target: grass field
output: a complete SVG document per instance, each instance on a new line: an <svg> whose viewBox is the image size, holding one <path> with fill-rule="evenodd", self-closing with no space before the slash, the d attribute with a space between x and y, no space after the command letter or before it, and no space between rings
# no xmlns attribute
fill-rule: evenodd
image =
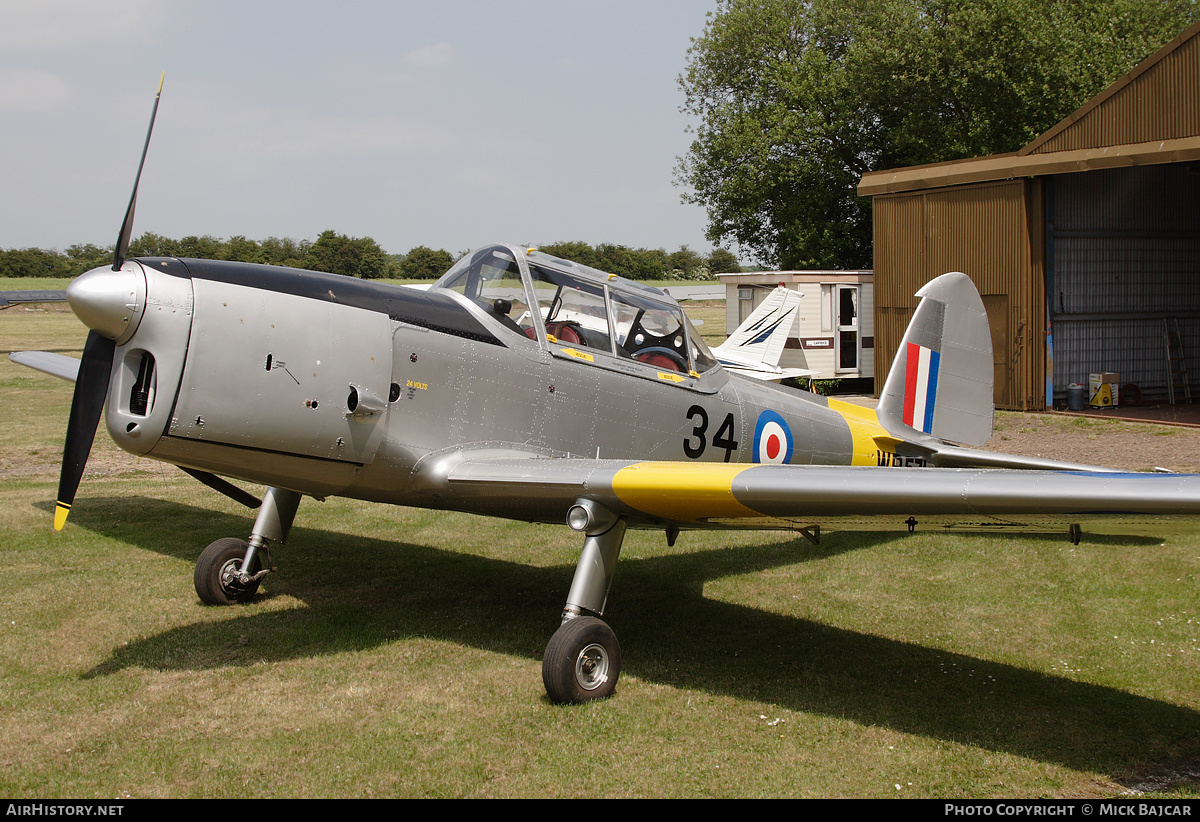
<svg viewBox="0 0 1200 822"><path fill-rule="evenodd" d="M60 290L64 290L71 283L71 278L52 278L48 277L34 278L24 278L0 277L0 291Z"/></svg>
<svg viewBox="0 0 1200 822"><path fill-rule="evenodd" d="M566 529L338 500L303 502L288 544L272 552L277 567L253 605L205 608L192 590L192 563L210 540L249 532L248 512L166 465L120 455L102 432L67 528L55 534L49 524L71 385L11 364L0 360L0 676L0 794L10 797L656 796L951 797L1115 796L1129 790L1164 790L1168 796L1200 796L1200 539L1088 539L1074 547L1064 538L827 535L819 547L775 533L687 533L669 550L661 533L629 534L605 616L622 642L624 671L614 699L578 707L552 706L543 695L539 663L569 585L581 542ZM0 313L0 348L80 349L85 333L69 313L14 309Z"/></svg>

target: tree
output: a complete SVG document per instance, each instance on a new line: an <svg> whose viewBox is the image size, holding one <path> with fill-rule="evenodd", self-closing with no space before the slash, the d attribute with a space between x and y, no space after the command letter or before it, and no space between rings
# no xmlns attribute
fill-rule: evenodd
<svg viewBox="0 0 1200 822"><path fill-rule="evenodd" d="M624 245L608 243L602 243L595 248L595 262L593 267L608 273L614 273L628 277L635 267L635 256L636 252Z"/></svg>
<svg viewBox="0 0 1200 822"><path fill-rule="evenodd" d="M258 245L262 248L265 262L270 264L302 268L304 259L308 255L311 243L306 240L298 242L290 238L269 237Z"/></svg>
<svg viewBox="0 0 1200 822"><path fill-rule="evenodd" d="M93 244L75 244L66 248L66 254L71 263L70 276L74 277L88 270L105 265L111 265L114 257L114 246L100 247Z"/></svg>
<svg viewBox="0 0 1200 822"><path fill-rule="evenodd" d="M241 262L261 263L266 261L266 257L258 243L250 240L243 236L238 235L231 238L223 244L220 252L220 259Z"/></svg>
<svg viewBox="0 0 1200 822"><path fill-rule="evenodd" d="M227 259L222 254L222 241L209 235L201 237L192 235L183 237L176 245L178 255L185 258L208 259Z"/></svg>
<svg viewBox="0 0 1200 822"><path fill-rule="evenodd" d="M631 267L627 272L619 271L613 272L634 280L646 280L667 279L671 278L667 252L662 249L650 249L640 248L632 251L630 262Z"/></svg>
<svg viewBox="0 0 1200 822"><path fill-rule="evenodd" d="M723 273L737 273L741 271L741 268L736 257L729 251L723 248L714 248L708 260L708 269L712 275Z"/></svg>
<svg viewBox="0 0 1200 822"><path fill-rule="evenodd" d="M708 236L715 244L732 239L765 262L783 268L868 267L871 263L870 201L855 195L858 179L867 171L1014 151L1042 133L1200 17L1199 0L737 0L722 0L689 50L687 70L678 80L685 94L684 110L698 119L693 144L676 169L676 182L691 189L683 199L705 206L709 214Z"/></svg>
<svg viewBox="0 0 1200 822"><path fill-rule="evenodd" d="M322 233L310 248L304 267L309 269L367 279L377 279L391 275L391 263L386 254L371 237L353 238L328 230Z"/></svg>
<svg viewBox="0 0 1200 822"><path fill-rule="evenodd" d="M668 265L674 278L684 280L711 279L704 259L696 252L684 245L678 251L671 253L668 257Z"/></svg>
<svg viewBox="0 0 1200 822"><path fill-rule="evenodd" d="M599 269L603 267L602 262L590 244L582 241L567 241L538 246L539 250L549 255Z"/></svg>
<svg viewBox="0 0 1200 822"><path fill-rule="evenodd" d="M453 265L454 259L450 253L442 249L436 250L423 246L416 246L407 254L399 265L399 276L406 279L437 279Z"/></svg>
<svg viewBox="0 0 1200 822"><path fill-rule="evenodd" d="M169 238L146 231L143 235L130 242L126 258L142 257L170 257L181 256L180 243Z"/></svg>
<svg viewBox="0 0 1200 822"><path fill-rule="evenodd" d="M0 250L0 277L67 277L72 275L70 260L58 251L46 251L34 248Z"/></svg>

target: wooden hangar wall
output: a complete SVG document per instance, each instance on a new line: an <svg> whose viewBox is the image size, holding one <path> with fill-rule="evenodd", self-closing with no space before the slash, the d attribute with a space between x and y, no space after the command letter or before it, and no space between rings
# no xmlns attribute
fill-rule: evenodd
<svg viewBox="0 0 1200 822"><path fill-rule="evenodd" d="M995 406L1008 409L1042 408L1045 404L1044 340L1045 336L1044 244L1041 182L1034 178L875 196L874 206L875 312L875 385L881 388L918 300L914 293L927 281L949 270L968 273L983 298L991 330L993 354Z"/></svg>
<svg viewBox="0 0 1200 822"><path fill-rule="evenodd" d="M913 293L929 279L951 269L969 274L983 295L993 339L996 406L1010 409L1040 409L1064 401L1069 383L1086 383L1091 372L1118 372L1121 384L1135 383L1147 399L1166 397L1170 384L1167 333L1177 332L1186 373L1200 395L1200 21L1054 127L1014 154L867 173L860 184L859 194L873 196L876 320L876 386L881 386L916 300Z"/></svg>
<svg viewBox="0 0 1200 822"><path fill-rule="evenodd" d="M1168 396L1167 331L1177 332L1185 369L1200 396L1200 165L1183 163L1116 168L878 196L874 197L876 386L881 386L917 300L914 293L930 279L948 271L962 271L971 276L983 298L992 332L995 404L997 408L1029 410L1064 402L1070 383L1087 383L1090 372L1118 372L1122 384L1134 383L1148 400Z"/></svg>

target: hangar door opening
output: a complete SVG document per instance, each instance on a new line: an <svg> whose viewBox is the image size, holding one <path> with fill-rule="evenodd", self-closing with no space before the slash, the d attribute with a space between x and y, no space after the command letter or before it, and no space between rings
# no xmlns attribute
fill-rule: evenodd
<svg viewBox="0 0 1200 822"><path fill-rule="evenodd" d="M1162 164L1057 175L1047 180L1047 233L1051 264L1047 279L1047 302L1052 323L1053 349L1048 358L1052 362L1054 399L1064 401L1069 383L1087 384L1090 372L1117 372L1122 385L1134 383L1147 400L1167 399L1170 387L1167 332L1178 332L1177 352L1193 382L1193 395L1200 379L1200 168L1187 164Z"/></svg>

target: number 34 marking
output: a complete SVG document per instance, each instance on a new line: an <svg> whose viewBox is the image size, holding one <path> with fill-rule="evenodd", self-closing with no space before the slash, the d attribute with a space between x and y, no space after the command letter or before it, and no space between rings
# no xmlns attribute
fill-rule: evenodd
<svg viewBox="0 0 1200 822"><path fill-rule="evenodd" d="M708 414L704 408L698 405L694 405L688 409L687 418L695 423L691 436L683 441L684 454L690 459L699 459L704 453L708 444L706 435L709 424ZM729 462L734 451L738 450L738 442L734 438L736 434L734 416L732 412L727 414L717 431L712 441L713 446L725 450L724 462Z"/></svg>

